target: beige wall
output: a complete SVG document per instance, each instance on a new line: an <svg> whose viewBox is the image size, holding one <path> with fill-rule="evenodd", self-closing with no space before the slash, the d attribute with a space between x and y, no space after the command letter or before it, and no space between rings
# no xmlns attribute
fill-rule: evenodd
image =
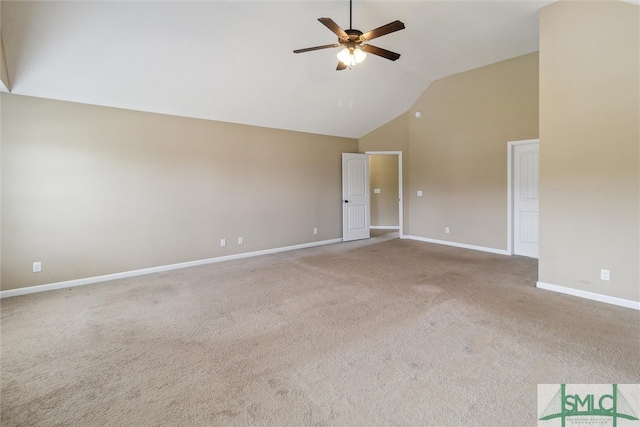
<svg viewBox="0 0 640 427"><path fill-rule="evenodd" d="M543 282L640 302L640 110L639 7L621 2L559 2L543 8L540 17L540 243L539 279ZM610 269L611 282L600 281L600 269Z"/></svg>
<svg viewBox="0 0 640 427"><path fill-rule="evenodd" d="M534 53L442 79L432 83L413 107L422 112L423 118L411 120L410 135L411 156L410 163L410 192L409 209L412 222L406 234L496 249L507 249L507 141L538 138L538 54ZM418 190L424 191L422 197L415 196ZM445 227L450 227L450 234L445 234Z"/></svg>
<svg viewBox="0 0 640 427"><path fill-rule="evenodd" d="M405 203L404 234L490 248L507 250L507 141L538 138L538 54L533 53L445 78L431 84L408 113L375 131L360 140L360 151L376 149L406 150L404 175ZM414 116L416 111L423 113L421 119ZM417 190L423 191L423 197L417 197ZM450 234L445 234L445 227L450 227Z"/></svg>
<svg viewBox="0 0 640 427"><path fill-rule="evenodd" d="M360 138L359 143L360 151L403 151L405 154L409 149L409 126L410 112L407 112L394 119L378 128L372 132Z"/></svg>
<svg viewBox="0 0 640 427"><path fill-rule="evenodd" d="M399 197L398 188L399 182L398 159L398 155L370 155L370 180L371 214L371 226L378 227L395 227L399 226L399 205L398 201ZM374 189L379 189L380 193L375 193Z"/></svg>
<svg viewBox="0 0 640 427"><path fill-rule="evenodd" d="M341 237L341 152L357 152L357 140L183 118L18 96L2 93L2 286L4 290L285 246ZM31 273L34 260L43 262L42 273ZM227 239L227 247L220 247L221 238ZM237 237L243 237L244 245L238 245ZM313 227L318 227L318 235L313 235Z"/></svg>

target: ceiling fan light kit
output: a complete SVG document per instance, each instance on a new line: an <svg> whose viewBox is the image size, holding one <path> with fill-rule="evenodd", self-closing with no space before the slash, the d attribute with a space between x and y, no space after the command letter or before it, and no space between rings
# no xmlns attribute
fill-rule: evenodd
<svg viewBox="0 0 640 427"><path fill-rule="evenodd" d="M338 53L337 57L340 62L349 67L353 66L361 62L366 58L366 53L359 47L354 48L345 48Z"/></svg>
<svg viewBox="0 0 640 427"><path fill-rule="evenodd" d="M400 57L400 54L393 52L371 45L363 43L384 35L404 29L405 24L397 20L388 24L365 33L352 28L352 1L350 0L350 29L344 30L339 26L330 18L318 18L319 21L338 36L338 43L294 50L295 54L318 50L343 46L343 48L337 55L339 62L336 70L342 70L353 66L363 61L366 57L366 52L394 61Z"/></svg>

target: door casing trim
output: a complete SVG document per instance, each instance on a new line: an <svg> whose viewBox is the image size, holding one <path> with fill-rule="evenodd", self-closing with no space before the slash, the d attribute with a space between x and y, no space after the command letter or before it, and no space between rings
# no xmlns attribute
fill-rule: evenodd
<svg viewBox="0 0 640 427"><path fill-rule="evenodd" d="M399 217L398 222L399 237L403 239L404 233L403 234L404 227L403 223L404 217L404 211L403 206L404 202L403 185L403 173L402 166L403 164L402 151L365 151L364 154L375 155L398 155L398 174L399 206L398 213Z"/></svg>

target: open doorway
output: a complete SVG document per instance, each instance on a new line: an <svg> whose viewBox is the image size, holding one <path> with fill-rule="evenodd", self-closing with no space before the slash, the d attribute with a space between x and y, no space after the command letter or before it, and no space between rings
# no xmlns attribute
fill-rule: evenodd
<svg viewBox="0 0 640 427"><path fill-rule="evenodd" d="M403 210L402 151L367 151L370 157L370 184L371 216L370 229L375 230L372 234L379 234L388 231L397 231L399 237L403 238Z"/></svg>

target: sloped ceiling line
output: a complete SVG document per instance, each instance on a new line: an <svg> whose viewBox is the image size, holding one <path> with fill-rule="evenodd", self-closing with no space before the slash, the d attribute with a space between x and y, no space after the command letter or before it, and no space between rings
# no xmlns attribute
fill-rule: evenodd
<svg viewBox="0 0 640 427"><path fill-rule="evenodd" d="M343 26L348 25L348 3L332 1L268 1L141 2L99 2L1 1L1 25L12 92L16 94L321 134L358 138L407 111L432 81L453 74L529 53L538 50L538 9L551 1L361 1L354 4L354 26L363 29L375 28L397 19L405 23L405 30L385 36L384 48L402 54L395 63L370 54L365 62L348 71L335 72L336 52L332 49L296 55L291 52L301 47L334 43L335 36L316 20L320 17L330 17Z"/></svg>

